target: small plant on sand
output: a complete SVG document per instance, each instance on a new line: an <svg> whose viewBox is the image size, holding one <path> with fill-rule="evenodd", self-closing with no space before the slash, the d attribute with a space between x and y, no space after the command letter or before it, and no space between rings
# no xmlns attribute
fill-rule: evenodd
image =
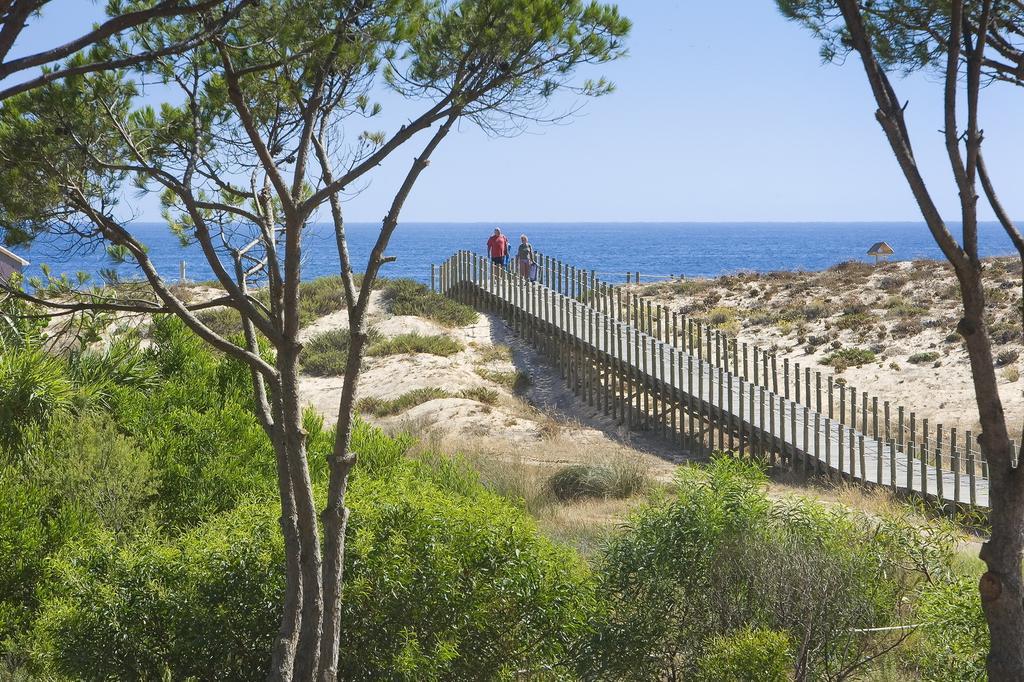
<svg viewBox="0 0 1024 682"><path fill-rule="evenodd" d="M513 358L512 350L509 346L502 344L484 344L476 347L477 358L479 362L483 363L504 362L512 362Z"/></svg>
<svg viewBox="0 0 1024 682"><path fill-rule="evenodd" d="M1003 322L999 322L989 327L989 333L993 343L999 345L1019 341L1021 338L1021 328L1019 323Z"/></svg>
<svg viewBox="0 0 1024 682"><path fill-rule="evenodd" d="M1012 349L1004 349L997 354L996 359L996 366L1004 366L1009 365L1017 360L1019 356L1019 351Z"/></svg>
<svg viewBox="0 0 1024 682"><path fill-rule="evenodd" d="M241 318L237 310L227 307L221 307L200 311L197 315L198 319L216 333L222 336L231 336L242 332Z"/></svg>
<svg viewBox="0 0 1024 682"><path fill-rule="evenodd" d="M864 311L859 311L855 312L847 312L840 316L836 322L836 326L840 329L855 329L862 328L873 323L875 318L870 312Z"/></svg>
<svg viewBox="0 0 1024 682"><path fill-rule="evenodd" d="M940 356L940 353L933 351L928 351L926 352L920 352L912 354L908 359L908 362L912 364L924 364L938 360Z"/></svg>
<svg viewBox="0 0 1024 682"><path fill-rule="evenodd" d="M422 335L415 333L409 333L373 342L367 349L366 353L370 356L385 356L401 354L423 353L446 357L462 351L464 347L462 343L448 336L434 335Z"/></svg>
<svg viewBox="0 0 1024 682"><path fill-rule="evenodd" d="M631 497L647 489L650 484L650 476L648 468L639 458L618 454L602 462L574 464L564 467L551 476L546 485L557 499L565 501L592 498L619 499Z"/></svg>
<svg viewBox="0 0 1024 682"><path fill-rule="evenodd" d="M530 386L531 382L529 376L519 370L507 371L503 371L491 370L484 367L478 367L474 370L481 378L501 385L516 393L520 393Z"/></svg>
<svg viewBox="0 0 1024 682"><path fill-rule="evenodd" d="M1003 375L1009 382L1013 383L1017 381L1020 377L1020 372L1017 366L1011 365L1006 367L1003 371Z"/></svg>
<svg viewBox="0 0 1024 682"><path fill-rule="evenodd" d="M851 366L857 367L874 362L876 358L875 354L871 349L855 348L842 348L834 351L824 358L823 364L830 365L838 371L842 371Z"/></svg>
<svg viewBox="0 0 1024 682"><path fill-rule="evenodd" d="M483 403L487 405L495 405L498 401L500 396L498 392L493 389L481 386L464 389L458 395L463 398Z"/></svg>
<svg viewBox="0 0 1024 682"><path fill-rule="evenodd" d="M300 361L303 371L314 376L336 376L344 373L349 351L350 335L348 329L333 329L314 336L307 341L300 356ZM380 334L371 328L369 332L369 345L381 340Z"/></svg>
<svg viewBox="0 0 1024 682"><path fill-rule="evenodd" d="M463 327L475 323L478 318L477 312L468 306L457 302L431 290L423 284L406 279L388 281L383 288L383 300L385 308L393 315L412 315L427 318L449 327Z"/></svg>
<svg viewBox="0 0 1024 682"><path fill-rule="evenodd" d="M432 387L425 387L412 390L393 399L369 398L361 399L357 406L360 412L378 417L383 417L396 415L421 404L433 400L447 398L452 396L443 389Z"/></svg>

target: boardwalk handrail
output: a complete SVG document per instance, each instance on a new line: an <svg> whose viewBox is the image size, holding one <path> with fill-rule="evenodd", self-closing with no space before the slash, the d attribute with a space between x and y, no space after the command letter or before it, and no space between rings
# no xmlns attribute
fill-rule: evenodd
<svg viewBox="0 0 1024 682"><path fill-rule="evenodd" d="M568 297L592 301L610 316L626 320L649 334L683 348L689 353L758 386L767 387L846 426L858 428L871 438L896 441L900 448L912 446L920 459L939 458L951 468L964 464L968 459L976 460L984 477L988 474L987 457L971 430L946 429L941 423L930 426L928 417L919 419L919 412L859 390L841 377L804 367L785 358L780 361L774 350L739 341L700 318L673 311L651 299L599 279L596 271L584 269L538 253L538 281ZM1016 441L1011 441L1016 463L1024 452L1023 438L1019 450Z"/></svg>
<svg viewBox="0 0 1024 682"><path fill-rule="evenodd" d="M851 480L969 506L988 507L988 480L967 439L962 453L953 448L943 456L941 429L935 442L917 440L912 418L911 437L903 438L903 422L893 434L887 417L881 430L875 399L870 421L866 402L861 403L860 420L853 400L848 414L842 390L837 420L831 392L823 405L819 379L814 401L809 388L791 395L788 373L784 375L784 392L778 391L777 370L768 375L766 361L753 376L740 369L736 354L712 354L706 327L690 318L680 328L678 316L629 295L597 279L594 272L576 269L541 254L537 282L531 282L472 253L460 251L432 271L431 287L480 308L489 307L503 315L513 326L552 357L569 384L593 405L621 421L656 429L691 450L732 449L774 461L778 457L804 468L843 476Z"/></svg>

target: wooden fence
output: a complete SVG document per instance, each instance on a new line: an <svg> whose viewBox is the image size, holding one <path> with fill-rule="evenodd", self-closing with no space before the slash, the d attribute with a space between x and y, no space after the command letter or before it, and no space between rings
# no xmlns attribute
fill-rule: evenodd
<svg viewBox="0 0 1024 682"><path fill-rule="evenodd" d="M927 419L917 419L917 414L844 384L841 379L779 360L771 351L736 341L698 319L688 317L597 278L595 271L580 269L540 253L537 282L530 282L470 252L459 252L431 271L431 287L468 304L500 314L522 335L551 358L569 384L589 404L633 428L655 430L693 453L725 449L774 461L781 459L808 472L826 473L957 504L987 507L987 466L970 433L930 427Z"/></svg>

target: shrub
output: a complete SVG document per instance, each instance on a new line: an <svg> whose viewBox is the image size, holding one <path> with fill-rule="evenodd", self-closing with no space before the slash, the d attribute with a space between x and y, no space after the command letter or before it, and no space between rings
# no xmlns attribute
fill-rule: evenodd
<svg viewBox="0 0 1024 682"><path fill-rule="evenodd" d="M300 360L303 371L316 376L337 376L343 374L347 363L350 344L350 334L348 330L339 328L326 331L312 337L305 343L300 356ZM381 341L382 336L371 327L368 332L367 351L368 355L373 345Z"/></svg>
<svg viewBox="0 0 1024 682"><path fill-rule="evenodd" d="M651 484L648 468L637 458L623 455L598 464L574 464L563 467L548 479L547 486L556 498L563 501L590 498L628 498L646 489Z"/></svg>
<svg viewBox="0 0 1024 682"><path fill-rule="evenodd" d="M728 323L736 319L736 309L725 306L718 306L709 310L706 316L706 320L708 324L717 327Z"/></svg>
<svg viewBox="0 0 1024 682"><path fill-rule="evenodd" d="M411 333L374 341L366 350L368 356L384 356L400 354L424 353L447 357L463 350L464 346L458 341L448 336L432 335L423 335Z"/></svg>
<svg viewBox="0 0 1024 682"><path fill-rule="evenodd" d="M707 652L699 660L697 679L706 682L786 682L791 679L790 672L793 667L789 637L785 632L748 628L733 634L714 637L708 645Z"/></svg>
<svg viewBox="0 0 1024 682"><path fill-rule="evenodd" d="M1003 374L1007 381L1012 383L1017 381L1020 377L1020 372L1018 368L1014 366L1009 366L1004 369Z"/></svg>
<svg viewBox="0 0 1024 682"><path fill-rule="evenodd" d="M464 389L459 393L460 397L490 405L496 405L499 399L499 393L493 389L481 386Z"/></svg>
<svg viewBox="0 0 1024 682"><path fill-rule="evenodd" d="M864 327L873 323L875 318L871 313L863 311L858 312L849 312L845 313L838 318L835 325L840 329L856 329Z"/></svg>
<svg viewBox="0 0 1024 682"><path fill-rule="evenodd" d="M1000 322L989 327L989 334L994 344L1000 345L1021 341L1021 327L1019 323Z"/></svg>
<svg viewBox="0 0 1024 682"><path fill-rule="evenodd" d="M840 367L858 366L871 363L875 361L876 357L875 353L870 349L856 348L842 348L835 350L824 358L822 362L826 365L830 365L839 370Z"/></svg>
<svg viewBox="0 0 1024 682"><path fill-rule="evenodd" d="M996 356L996 366L1006 366L1016 361L1019 357L1019 351L1012 349L1003 349Z"/></svg>
<svg viewBox="0 0 1024 682"><path fill-rule="evenodd" d="M481 378L501 385L516 393L520 393L526 390L530 386L531 382L529 376L520 370L506 371L501 371L493 370L482 367L478 367L474 370Z"/></svg>
<svg viewBox="0 0 1024 682"><path fill-rule="evenodd" d="M346 640L358 656L342 656L339 678L349 680L404 679L443 680L507 679L520 669L545 669L561 662L587 622L593 597L586 568L578 558L541 538L531 520L510 504L485 491L459 467L428 467L387 455L388 464L356 469L349 497L353 512L347 531L345 598L341 601ZM207 679L248 680L265 675L276 630L283 587L283 550L277 526L277 504L241 506L174 540L151 538L120 548L105 537L54 563L52 579L44 589L45 603L36 630L41 655L58 673L77 679ZM359 450L369 463L378 453L362 442ZM379 443L391 451L393 443L384 437Z"/></svg>
<svg viewBox="0 0 1024 682"><path fill-rule="evenodd" d="M895 322L891 328L891 332L894 338L900 338L912 336L919 334L923 331L923 326L919 319L902 319Z"/></svg>
<svg viewBox="0 0 1024 682"><path fill-rule="evenodd" d="M882 627L914 617L907 604L925 577L941 575L955 547L955 534L947 524L936 523L928 532L900 517L869 517L805 500L774 501L766 495L764 473L740 461L719 457L706 470L686 465L677 474L677 497L665 504L643 507L634 514L624 532L613 538L600 559L597 592L603 600L592 634L581 649L577 672L586 679L690 679L714 658L713 644L746 629L784 633L793 647L791 661L803 661L808 679L840 679L887 650L890 642L862 629ZM789 652L783 649L768 657L776 664ZM765 645L773 635L760 635Z"/></svg>
<svg viewBox="0 0 1024 682"><path fill-rule="evenodd" d="M485 344L476 347L476 350L479 362L483 363L512 362L513 358L512 350L509 346L502 344Z"/></svg>
<svg viewBox="0 0 1024 682"><path fill-rule="evenodd" d="M928 351L926 352L920 352L912 354L908 358L908 362L912 364L924 364L938 360L942 356L937 351Z"/></svg>
<svg viewBox="0 0 1024 682"><path fill-rule="evenodd" d="M199 311L196 315L198 319L216 333L226 337L238 334L242 332L242 328L241 317L238 311L233 308L227 307L220 307Z"/></svg>
<svg viewBox="0 0 1024 682"><path fill-rule="evenodd" d="M360 412L367 413L377 417L393 416L426 402L433 400L451 397L449 393L443 389L431 387L425 387L412 390L393 399L369 398L364 398L359 401L357 406Z"/></svg>
<svg viewBox="0 0 1024 682"><path fill-rule="evenodd" d="M463 327L473 324L478 318L478 314L470 307L452 300L438 293L432 291L424 285L411 280L401 279L388 281L383 288L383 301L387 310L394 315L413 315L427 318L449 327Z"/></svg>
<svg viewBox="0 0 1024 682"><path fill-rule="evenodd" d="M917 645L910 653L911 662L920 670L921 679L931 682L969 682L986 679L986 657L989 645L987 624L981 607L977 576L958 576L948 580L941 580L925 585L920 601L920 619L925 625L919 629Z"/></svg>
<svg viewBox="0 0 1024 682"><path fill-rule="evenodd" d="M26 429L43 424L57 415L72 409L75 395L75 387L68 375L65 365L58 359L47 354L37 347L14 348L0 354L0 452L15 453Z"/></svg>

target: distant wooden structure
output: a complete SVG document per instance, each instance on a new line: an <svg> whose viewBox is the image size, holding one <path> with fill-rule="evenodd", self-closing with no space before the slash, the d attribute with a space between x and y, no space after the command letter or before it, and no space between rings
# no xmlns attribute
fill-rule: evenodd
<svg viewBox="0 0 1024 682"><path fill-rule="evenodd" d="M885 261L889 256L893 255L894 251L890 245L883 241L881 241L872 245L867 252L867 255L874 257L876 265Z"/></svg>
<svg viewBox="0 0 1024 682"><path fill-rule="evenodd" d="M597 278L596 271L576 267L538 252L538 279L530 282L474 254L460 250L432 271L431 284L437 291L480 309L500 314L526 340L548 356L575 393L593 407L630 428L657 433L693 456L726 450L773 465L780 461L808 475L823 475L929 499L957 508L988 508L988 460L972 433L921 420L916 412L860 391L839 378L777 358L771 351L730 337L707 323Z"/></svg>
<svg viewBox="0 0 1024 682"><path fill-rule="evenodd" d="M30 262L0 245L0 280L6 281L14 273L22 273L27 265Z"/></svg>

